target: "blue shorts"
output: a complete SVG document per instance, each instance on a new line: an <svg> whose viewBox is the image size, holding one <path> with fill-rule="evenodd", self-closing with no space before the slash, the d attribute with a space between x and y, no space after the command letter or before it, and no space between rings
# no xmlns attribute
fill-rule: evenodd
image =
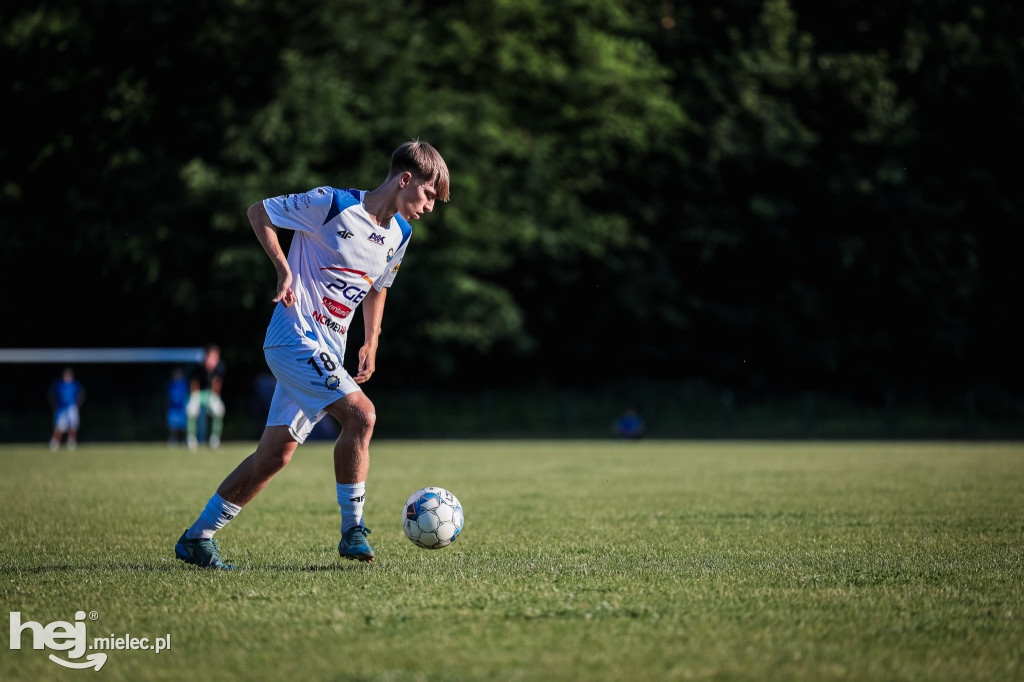
<svg viewBox="0 0 1024 682"><path fill-rule="evenodd" d="M167 413L167 425L170 430L184 430L187 426L187 414L184 406L180 407L170 408Z"/></svg>
<svg viewBox="0 0 1024 682"><path fill-rule="evenodd" d="M54 421L55 430L64 432L78 429L80 424L78 405L71 405L61 408L56 411Z"/></svg>

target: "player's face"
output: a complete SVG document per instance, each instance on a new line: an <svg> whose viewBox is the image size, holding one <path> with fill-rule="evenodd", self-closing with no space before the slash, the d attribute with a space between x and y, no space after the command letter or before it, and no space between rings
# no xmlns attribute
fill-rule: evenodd
<svg viewBox="0 0 1024 682"><path fill-rule="evenodd" d="M400 189L398 210L404 219L409 220L418 219L422 214L432 212L437 193L433 181L425 182L417 180L410 175L408 183Z"/></svg>

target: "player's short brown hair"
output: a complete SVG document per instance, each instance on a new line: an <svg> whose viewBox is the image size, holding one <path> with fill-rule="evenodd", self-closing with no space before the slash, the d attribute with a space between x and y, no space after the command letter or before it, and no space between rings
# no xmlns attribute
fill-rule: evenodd
<svg viewBox="0 0 1024 682"><path fill-rule="evenodd" d="M389 175L408 171L420 181L433 183L439 199L446 202L449 200L449 187L450 183L449 172L445 162L437 150L429 143L418 140L411 140L398 147L391 156L391 167Z"/></svg>

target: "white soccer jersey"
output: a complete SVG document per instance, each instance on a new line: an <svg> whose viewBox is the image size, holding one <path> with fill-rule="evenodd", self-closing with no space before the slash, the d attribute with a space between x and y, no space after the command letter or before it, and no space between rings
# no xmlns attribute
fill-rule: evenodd
<svg viewBox="0 0 1024 682"><path fill-rule="evenodd" d="M296 303L287 309L281 302L275 308L264 343L265 348L295 344L299 337L307 337L320 345L333 349L343 360L348 328L359 304L372 286L379 291L391 285L405 253L412 229L408 221L396 214L385 228L372 221L362 203L365 191L334 188L323 186L302 194L289 194L264 200L263 204L274 226L295 230L288 254L288 262L293 276L292 289L296 297Z"/></svg>

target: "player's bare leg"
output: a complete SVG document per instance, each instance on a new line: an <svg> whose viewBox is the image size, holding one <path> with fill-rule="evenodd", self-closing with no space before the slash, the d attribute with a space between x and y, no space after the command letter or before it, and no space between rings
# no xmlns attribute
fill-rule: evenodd
<svg viewBox="0 0 1024 682"><path fill-rule="evenodd" d="M370 532L362 523L362 510L365 499L365 487L369 466L369 445L375 422L375 410L373 404L360 390L346 395L327 408L328 412L338 421L343 429L334 447L334 459L339 505L342 511L342 539L338 546L341 557L368 562L374 560L375 554L365 538Z"/></svg>
<svg viewBox="0 0 1024 682"><path fill-rule="evenodd" d="M223 498L239 507L243 507L262 491L275 475L288 464L298 445L287 426L267 426L254 453L240 463L222 483L217 491Z"/></svg>
<svg viewBox="0 0 1024 682"><path fill-rule="evenodd" d="M334 452L334 463L337 483L358 483L366 481L369 468L369 445L375 423L375 407L362 391L356 391L345 396L329 406L327 410L340 424L342 431L335 445Z"/></svg>
<svg viewBox="0 0 1024 682"><path fill-rule="evenodd" d="M266 428L254 453L240 463L222 483L194 524L181 535L175 548L176 557L186 562L200 567L231 571L235 566L223 562L219 554L219 545L212 535L236 516L243 506L252 500L290 460L298 444L286 426L271 426Z"/></svg>

